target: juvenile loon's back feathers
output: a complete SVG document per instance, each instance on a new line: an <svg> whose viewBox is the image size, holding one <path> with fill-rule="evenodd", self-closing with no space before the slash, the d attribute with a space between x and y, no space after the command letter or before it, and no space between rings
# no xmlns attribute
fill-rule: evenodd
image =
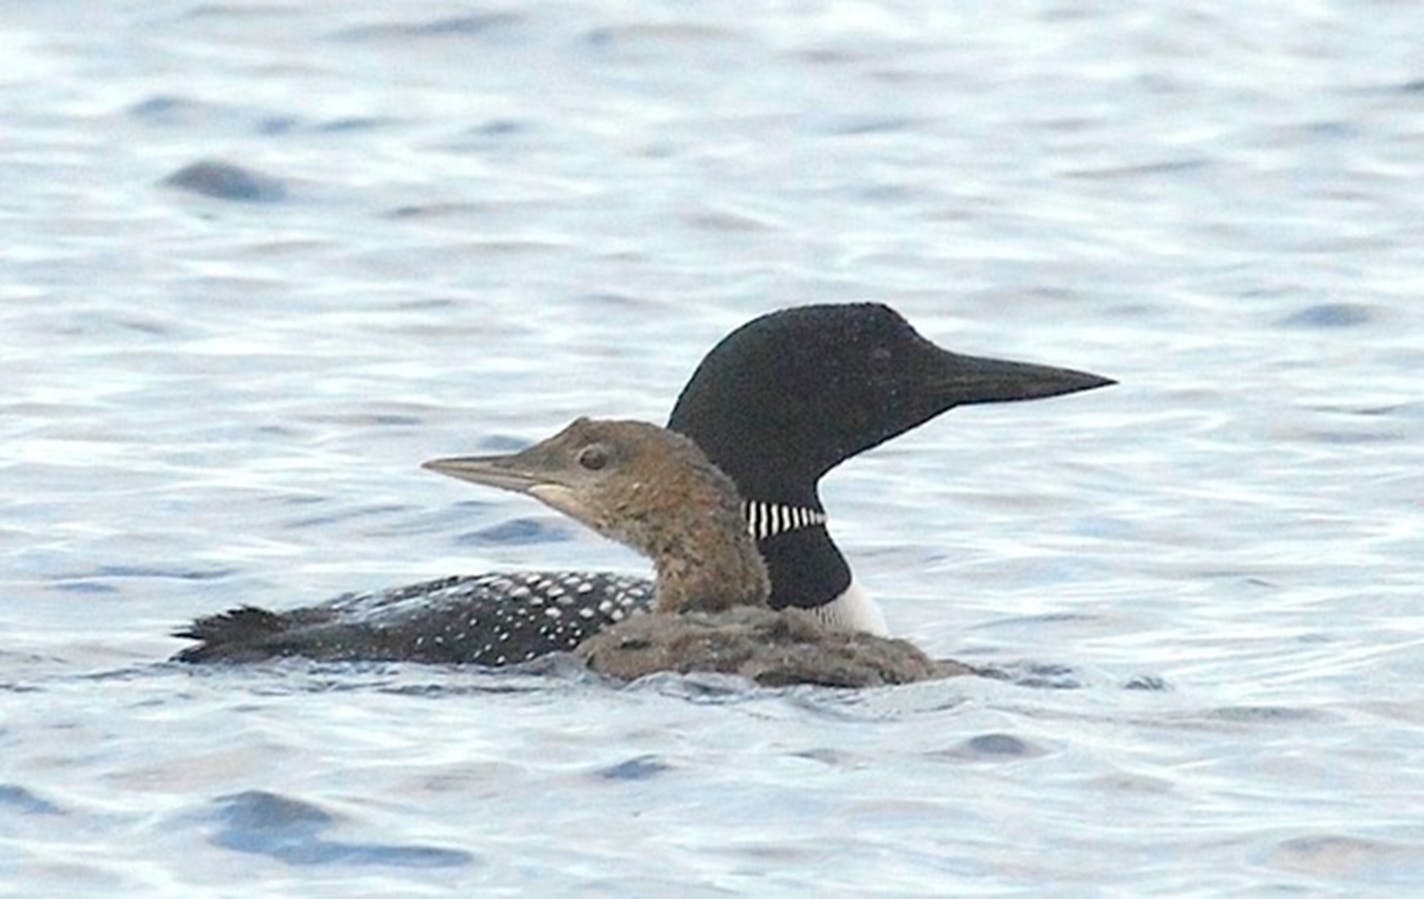
<svg viewBox="0 0 1424 899"><path fill-rule="evenodd" d="M679 397L667 427L690 438L734 482L746 503L745 514L770 578L770 606L852 610L833 619L855 627L884 626L879 610L853 586L850 568L829 535L817 487L819 478L841 461L915 427L957 405L1052 396L1111 384L1110 380L1082 372L953 354L924 339L892 309L874 303L798 307L761 316L730 333L705 356ZM624 617L648 612L654 590L647 580L612 575L520 573L448 578L377 593L348 595L317 605L276 613L245 609L198 620L178 635L203 641L177 654L183 660L255 659L283 655L352 659L400 659L503 664L558 650ZM570 602L567 581L580 590Z"/></svg>

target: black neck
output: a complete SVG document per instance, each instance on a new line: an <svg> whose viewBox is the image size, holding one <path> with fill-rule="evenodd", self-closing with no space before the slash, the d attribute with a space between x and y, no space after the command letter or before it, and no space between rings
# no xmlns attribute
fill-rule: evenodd
<svg viewBox="0 0 1424 899"><path fill-rule="evenodd" d="M771 583L770 605L777 609L790 607L811 608L821 606L842 594L850 586L851 574L849 567L824 526L818 525L780 533L758 542L758 547L767 565Z"/></svg>

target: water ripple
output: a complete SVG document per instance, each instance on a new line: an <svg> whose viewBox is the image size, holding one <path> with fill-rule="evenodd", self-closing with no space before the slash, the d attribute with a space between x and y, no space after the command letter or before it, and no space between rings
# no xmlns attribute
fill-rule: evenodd
<svg viewBox="0 0 1424 899"><path fill-rule="evenodd" d="M434 847L328 840L321 835L338 822L334 816L314 805L272 793L254 790L215 799L210 818L219 828L209 839L216 847L238 852L265 855L290 865L369 865L415 867L443 867L468 865L476 860L469 852Z"/></svg>

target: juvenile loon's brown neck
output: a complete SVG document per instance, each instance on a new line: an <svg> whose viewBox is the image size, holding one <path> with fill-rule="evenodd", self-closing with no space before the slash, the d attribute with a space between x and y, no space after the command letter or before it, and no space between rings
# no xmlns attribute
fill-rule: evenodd
<svg viewBox="0 0 1424 899"><path fill-rule="evenodd" d="M731 504L724 502L725 494L717 497L717 505L710 508L694 495L684 494L681 507L667 515L647 536L647 540L638 548L650 555L657 573L655 611L669 613L688 611L717 612L740 605L766 605L770 592L770 583L766 567L746 526L733 493Z"/></svg>

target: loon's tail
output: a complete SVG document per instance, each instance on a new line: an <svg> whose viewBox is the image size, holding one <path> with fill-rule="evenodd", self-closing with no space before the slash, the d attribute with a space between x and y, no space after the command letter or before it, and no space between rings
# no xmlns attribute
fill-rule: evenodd
<svg viewBox="0 0 1424 899"><path fill-rule="evenodd" d="M182 650L174 656L175 660L185 662L202 662L228 659L236 661L250 654L253 646L260 645L263 639L282 632L287 625L281 615L253 606L242 606L222 613L200 618L181 630L173 632L174 636L202 641L195 645Z"/></svg>

